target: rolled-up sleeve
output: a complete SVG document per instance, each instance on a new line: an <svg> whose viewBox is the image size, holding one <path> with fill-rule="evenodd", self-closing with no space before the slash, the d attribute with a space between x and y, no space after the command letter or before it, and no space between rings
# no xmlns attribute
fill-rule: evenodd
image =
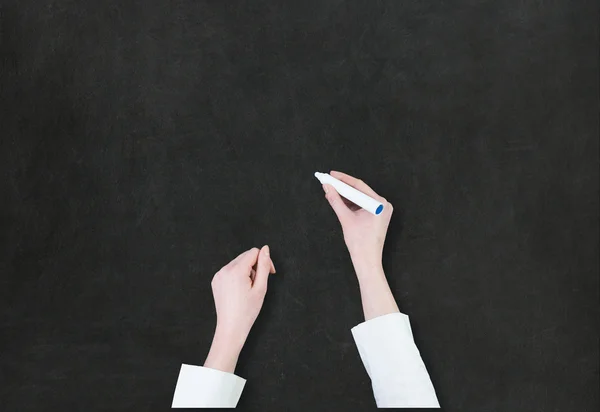
<svg viewBox="0 0 600 412"><path fill-rule="evenodd" d="M243 390L246 380L230 373L223 372L218 370L186 364L182 364L176 386L172 404L172 408L227 407L235 407L237 404Z"/></svg>
<svg viewBox="0 0 600 412"><path fill-rule="evenodd" d="M408 316L401 313L392 313L369 320L352 328L352 333L364 366L371 379L375 399L378 407L439 407L437 397L431 380L414 341Z"/></svg>

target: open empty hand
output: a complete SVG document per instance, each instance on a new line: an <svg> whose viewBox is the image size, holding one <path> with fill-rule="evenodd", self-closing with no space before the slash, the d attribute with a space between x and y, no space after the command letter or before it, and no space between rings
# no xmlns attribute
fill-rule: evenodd
<svg viewBox="0 0 600 412"><path fill-rule="evenodd" d="M253 248L241 254L215 274L211 284L214 298L217 316L217 324L215 334L209 355L204 366L229 372L233 372L240 352L250 331L262 307L267 289L268 278L270 273L275 273L275 269L270 256L269 246L265 246L261 249Z"/></svg>

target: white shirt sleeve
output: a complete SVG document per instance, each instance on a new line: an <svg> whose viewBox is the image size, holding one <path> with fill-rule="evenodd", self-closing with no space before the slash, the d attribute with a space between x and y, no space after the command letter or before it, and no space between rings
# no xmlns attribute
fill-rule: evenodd
<svg viewBox="0 0 600 412"><path fill-rule="evenodd" d="M371 379L375 399L378 407L440 407L431 380L414 341L409 321L408 316L401 313L392 313L361 323L351 330L364 366Z"/></svg>
<svg viewBox="0 0 600 412"><path fill-rule="evenodd" d="M193 365L182 364L176 386L172 404L172 408L190 408L213 407L236 407L244 387L246 380L235 375L217 370Z"/></svg>

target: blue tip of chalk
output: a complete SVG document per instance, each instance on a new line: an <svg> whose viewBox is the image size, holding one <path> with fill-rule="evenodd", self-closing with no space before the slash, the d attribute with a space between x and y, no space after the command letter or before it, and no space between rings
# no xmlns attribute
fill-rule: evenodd
<svg viewBox="0 0 600 412"><path fill-rule="evenodd" d="M378 215L383 211L384 207L383 205L379 205L375 212L376 215Z"/></svg>

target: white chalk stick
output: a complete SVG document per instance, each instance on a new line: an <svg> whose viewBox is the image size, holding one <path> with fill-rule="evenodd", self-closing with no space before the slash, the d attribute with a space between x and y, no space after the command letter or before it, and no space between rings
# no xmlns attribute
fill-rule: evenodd
<svg viewBox="0 0 600 412"><path fill-rule="evenodd" d="M381 214L384 208L383 204L377 200L365 194L345 183L337 179L326 173L315 172L315 177L323 184L328 184L334 187L339 194L362 208L375 215Z"/></svg>

